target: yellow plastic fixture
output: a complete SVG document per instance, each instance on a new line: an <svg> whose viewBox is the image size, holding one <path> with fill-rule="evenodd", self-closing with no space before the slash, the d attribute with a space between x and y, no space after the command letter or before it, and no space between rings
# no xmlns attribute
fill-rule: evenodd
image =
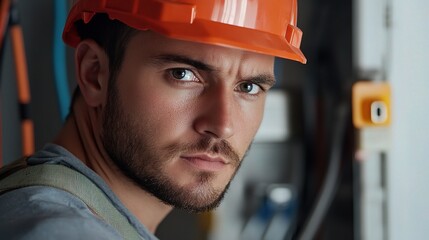
<svg viewBox="0 0 429 240"><path fill-rule="evenodd" d="M390 125L391 119L391 104L390 100L391 94L390 86L386 83L382 82L378 82L362 81L354 84L352 91L353 122L356 128L372 127L377 126L386 126Z"/></svg>

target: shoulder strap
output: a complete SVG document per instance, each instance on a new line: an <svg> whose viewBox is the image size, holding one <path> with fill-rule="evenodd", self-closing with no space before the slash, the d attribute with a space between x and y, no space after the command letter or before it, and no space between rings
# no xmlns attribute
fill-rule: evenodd
<svg viewBox="0 0 429 240"><path fill-rule="evenodd" d="M58 188L66 191L74 195L79 198L102 219L113 227L126 239L143 239L129 222L113 205L103 192L89 179L80 173L65 166L50 164L41 164L34 166L29 166L11 174L0 181L0 193L11 190L24 187L40 185Z"/></svg>
<svg viewBox="0 0 429 240"><path fill-rule="evenodd" d="M0 181L13 173L18 171L19 170L27 167L28 166L27 159L29 158L25 157L22 157L0 168Z"/></svg>

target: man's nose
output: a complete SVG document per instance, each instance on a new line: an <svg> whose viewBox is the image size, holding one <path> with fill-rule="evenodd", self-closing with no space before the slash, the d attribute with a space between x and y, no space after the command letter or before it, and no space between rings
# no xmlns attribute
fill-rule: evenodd
<svg viewBox="0 0 429 240"><path fill-rule="evenodd" d="M228 93L228 91L222 90L217 90L210 93L204 96L197 112L199 113L196 118L194 123L194 127L197 132L203 135L208 135L215 138L222 139L227 139L234 135L234 121L236 121L239 114L238 109L236 109L236 104L234 101L234 97L233 93Z"/></svg>

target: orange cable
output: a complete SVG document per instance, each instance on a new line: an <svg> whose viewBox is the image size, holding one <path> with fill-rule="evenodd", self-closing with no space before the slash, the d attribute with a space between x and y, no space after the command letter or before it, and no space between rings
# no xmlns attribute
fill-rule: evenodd
<svg viewBox="0 0 429 240"><path fill-rule="evenodd" d="M32 122L29 118L28 107L31 98L30 95L30 86L28 77L27 64L25 53L25 49L22 30L19 25L13 25L10 29L12 40L12 44L15 62L16 77L17 81L18 95L18 100L21 106L21 120L22 140L23 142L22 147L23 155L28 156L34 153L34 127Z"/></svg>
<svg viewBox="0 0 429 240"><path fill-rule="evenodd" d="M34 153L34 127L33 123L31 119L25 119L21 121L22 135L22 147L23 155L25 156L29 156Z"/></svg>
<svg viewBox="0 0 429 240"><path fill-rule="evenodd" d="M18 25L13 25L10 30L12 39L13 50L15 62L16 73L18 92L18 100L23 104L28 104L30 101L30 90L28 78L28 74L26 62L25 49L23 39L23 35L21 27Z"/></svg>
<svg viewBox="0 0 429 240"><path fill-rule="evenodd" d="M5 37L5 33L6 31L9 18L10 2L10 0L0 0L1 1L0 4L0 47L3 46L3 42Z"/></svg>

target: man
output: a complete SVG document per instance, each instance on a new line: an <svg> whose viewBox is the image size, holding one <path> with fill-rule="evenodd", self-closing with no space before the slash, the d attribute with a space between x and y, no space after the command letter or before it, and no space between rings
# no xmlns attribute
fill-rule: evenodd
<svg viewBox="0 0 429 240"><path fill-rule="evenodd" d="M42 177L58 176L41 184L30 183L23 186L5 187L0 199L0 236L12 239L55 239L59 238L78 239L156 239L153 234L164 217L175 207L197 212L209 210L218 206L238 169L256 133L262 119L266 94L275 82L273 71L274 55L305 63L305 59L299 48L301 33L296 27L296 0L256 1L163 0L120 1L78 0L71 11L63 35L65 42L76 48L75 60L78 88L74 95L70 115L58 137L39 152L26 159L27 169L35 166L58 165L68 168L34 174L35 170L28 170L27 175L35 175L38 182ZM14 176L15 170L7 174L6 179ZM54 186L55 179L60 179L64 182ZM96 188L86 187L94 183Z"/></svg>

